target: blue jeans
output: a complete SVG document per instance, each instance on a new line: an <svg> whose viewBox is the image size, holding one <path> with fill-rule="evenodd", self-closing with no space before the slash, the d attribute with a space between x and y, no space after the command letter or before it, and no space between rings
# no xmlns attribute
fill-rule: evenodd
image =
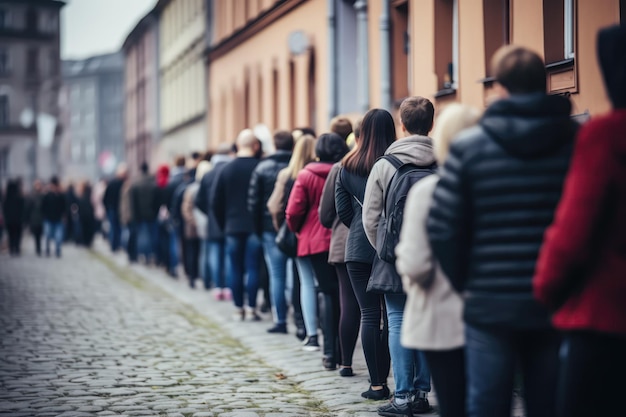
<svg viewBox="0 0 626 417"><path fill-rule="evenodd" d="M176 275L178 263L179 262L178 255L179 251L178 246L178 239L176 231L170 230L168 233L169 250L168 265L168 270L171 274Z"/></svg>
<svg viewBox="0 0 626 417"><path fill-rule="evenodd" d="M107 217L109 224L109 241L111 249L114 252L118 250L121 244L121 226L119 216L119 212L116 210L107 210Z"/></svg>
<svg viewBox="0 0 626 417"><path fill-rule="evenodd" d="M259 274L262 252L261 244L258 238L255 234L235 234L226 236L226 252L228 259L228 269L229 285L233 295L233 299L236 307L242 308L244 304L244 280L248 301L249 308L256 308L256 302L259 284Z"/></svg>
<svg viewBox="0 0 626 417"><path fill-rule="evenodd" d="M310 257L296 257L296 264L300 280L300 295L302 314L307 334L307 336L316 336L318 327L318 316L316 283L315 276Z"/></svg>
<svg viewBox="0 0 626 417"><path fill-rule="evenodd" d="M560 337L554 330L524 330L520 329L480 327L466 324L465 332L466 338L467 412L468 417L497 417L510 415L512 396L516 366L521 365L524 383L524 397L528 417L554 417L556 413L556 401L558 373Z"/></svg>
<svg viewBox="0 0 626 417"><path fill-rule="evenodd" d="M145 221L137 223L137 234L136 239L137 255L144 255L147 261L154 257L156 254L156 245L158 241L158 227L156 222L147 222Z"/></svg>
<svg viewBox="0 0 626 417"><path fill-rule="evenodd" d="M387 312L389 331L389 348L395 384L395 392L394 396L397 398L405 398L420 392L426 393L431 391L430 378L430 373L423 353L415 349L407 349L401 345L401 330L406 299L406 295L403 293L399 294L385 294L385 301Z"/></svg>
<svg viewBox="0 0 626 417"><path fill-rule="evenodd" d="M285 324L287 317L286 287L287 279L287 265L288 257L278 247L275 242L276 236L276 232L263 232L262 238L263 250L266 263L269 271L270 285L270 294L272 298L272 306L275 324Z"/></svg>
<svg viewBox="0 0 626 417"><path fill-rule="evenodd" d="M64 228L62 222L55 222L45 221L44 224L44 231L46 243L46 255L50 256L50 241L54 239L55 245L55 253L57 257L61 257L61 246L63 242L64 236Z"/></svg>
<svg viewBox="0 0 626 417"><path fill-rule="evenodd" d="M215 288L223 288L227 287L225 276L225 266L228 262L225 255L225 243L223 239L211 239L207 241L207 249L208 265L210 272L210 280Z"/></svg>
<svg viewBox="0 0 626 417"><path fill-rule="evenodd" d="M200 245L199 268L199 273L201 278L202 278L205 289L211 289L211 274L209 262L209 241L206 239L202 239Z"/></svg>

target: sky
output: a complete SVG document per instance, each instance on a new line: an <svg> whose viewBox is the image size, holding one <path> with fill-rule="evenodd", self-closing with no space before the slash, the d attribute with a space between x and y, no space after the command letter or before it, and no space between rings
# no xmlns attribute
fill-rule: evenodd
<svg viewBox="0 0 626 417"><path fill-rule="evenodd" d="M80 59L95 55L117 51L122 45L126 37L142 17L153 8L158 0L66 0L66 6L62 9L61 22L62 26L61 53L62 59Z"/></svg>

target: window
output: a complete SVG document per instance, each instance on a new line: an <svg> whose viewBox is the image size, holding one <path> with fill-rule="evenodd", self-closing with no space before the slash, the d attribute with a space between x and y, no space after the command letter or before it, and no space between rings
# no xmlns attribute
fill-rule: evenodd
<svg viewBox="0 0 626 417"><path fill-rule="evenodd" d="M96 148L95 143L92 138L91 140L86 143L85 148L85 158L88 162L92 162L95 161L96 153Z"/></svg>
<svg viewBox="0 0 626 417"><path fill-rule="evenodd" d="M502 46L510 42L510 0L483 0L483 17L484 31L485 53L485 75L492 76L490 67L491 59L496 51Z"/></svg>
<svg viewBox="0 0 626 417"><path fill-rule="evenodd" d="M75 84L71 86L70 101L75 103L80 100L80 96L81 92L80 85L76 84Z"/></svg>
<svg viewBox="0 0 626 417"><path fill-rule="evenodd" d="M545 60L546 64L551 64L575 58L575 24L576 20L575 11L575 4L574 0L543 0L544 23L544 46Z"/></svg>
<svg viewBox="0 0 626 417"><path fill-rule="evenodd" d="M445 90L456 89L458 86L458 0L435 0L435 70L438 80L438 87L440 91Z"/></svg>
<svg viewBox="0 0 626 417"><path fill-rule="evenodd" d="M0 29L5 29L10 28L10 12L4 9L0 9Z"/></svg>
<svg viewBox="0 0 626 417"><path fill-rule="evenodd" d="M10 115L9 108L9 99L8 95L4 94L0 95L0 126L4 127L9 125L10 121L9 119Z"/></svg>
<svg viewBox="0 0 626 417"><path fill-rule="evenodd" d="M29 31L37 31L38 29L38 14L36 10L34 9L28 9L27 13L26 14L26 26Z"/></svg>
<svg viewBox="0 0 626 417"><path fill-rule="evenodd" d="M76 141L72 143L71 150L71 154L72 160L76 162L80 160L81 156L81 143Z"/></svg>
<svg viewBox="0 0 626 417"><path fill-rule="evenodd" d="M4 75L10 72L10 67L9 52L7 48L0 48L0 75Z"/></svg>
<svg viewBox="0 0 626 417"><path fill-rule="evenodd" d="M51 50L49 53L49 73L51 76L55 76L59 74L59 68L60 60L58 54L56 50Z"/></svg>
<svg viewBox="0 0 626 417"><path fill-rule="evenodd" d="M27 51L27 60L26 71L28 75L32 76L38 74L39 67L38 56L38 48L32 48Z"/></svg>

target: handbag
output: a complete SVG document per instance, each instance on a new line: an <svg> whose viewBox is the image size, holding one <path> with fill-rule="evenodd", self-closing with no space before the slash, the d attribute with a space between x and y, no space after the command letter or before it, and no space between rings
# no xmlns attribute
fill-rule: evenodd
<svg viewBox="0 0 626 417"><path fill-rule="evenodd" d="M374 261L372 267L372 271L367 285L366 292L385 294L399 294L403 293L402 281L400 276L397 272L394 264L386 262L377 256L374 256Z"/></svg>
<svg viewBox="0 0 626 417"><path fill-rule="evenodd" d="M280 227L275 239L275 242L279 249L286 255L290 257L297 257L297 245L298 243L296 234L289 229L285 220Z"/></svg>

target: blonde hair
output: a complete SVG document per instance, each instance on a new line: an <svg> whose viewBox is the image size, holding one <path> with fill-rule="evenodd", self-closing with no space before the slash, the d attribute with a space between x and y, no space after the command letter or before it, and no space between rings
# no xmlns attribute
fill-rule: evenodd
<svg viewBox="0 0 626 417"><path fill-rule="evenodd" d="M291 178L295 179L300 171L304 168L304 166L316 159L315 150L315 138L311 135L305 134L300 137L295 144L291 159L287 168Z"/></svg>
<svg viewBox="0 0 626 417"><path fill-rule="evenodd" d="M209 172L212 168L212 164L210 162L206 161L200 161L196 169L195 181L199 182L200 181L201 181L205 174Z"/></svg>
<svg viewBox="0 0 626 417"><path fill-rule="evenodd" d="M434 153L437 160L441 166L447 157L452 140L459 132L476 124L482 113L476 108L467 105L456 103L452 103L444 108L441 112L438 117L432 134Z"/></svg>

